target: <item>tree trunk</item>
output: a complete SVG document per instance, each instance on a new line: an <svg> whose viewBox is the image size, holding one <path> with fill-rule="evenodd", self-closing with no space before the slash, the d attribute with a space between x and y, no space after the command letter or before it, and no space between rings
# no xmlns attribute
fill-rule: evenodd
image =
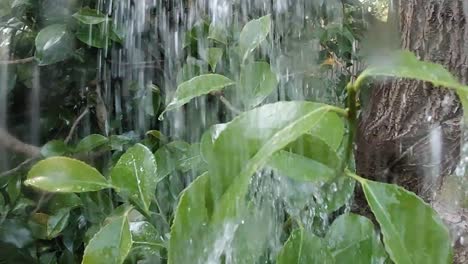
<svg viewBox="0 0 468 264"><path fill-rule="evenodd" d="M429 202L433 201L444 177L452 173L459 159L461 139L462 108L459 99L454 92L436 87L427 83L408 80L394 80L375 85L371 92L370 101L363 111L358 128L356 157L358 173L368 178L380 181L396 183L416 193ZM413 51L420 59L441 64L451 71L460 81L466 84L468 79L467 61L468 50L464 45L468 40L468 31L466 26L463 1L455 0L392 0L401 38L401 48Z"/></svg>

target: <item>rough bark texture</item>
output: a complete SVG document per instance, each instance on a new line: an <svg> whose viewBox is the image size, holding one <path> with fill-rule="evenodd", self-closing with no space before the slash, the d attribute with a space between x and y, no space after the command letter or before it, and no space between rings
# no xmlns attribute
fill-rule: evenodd
<svg viewBox="0 0 468 264"><path fill-rule="evenodd" d="M365 108L361 116L358 129L356 157L358 173L368 178L380 181L396 183L416 193L429 202L433 201L434 195L440 187L444 177L452 173L459 159L461 140L461 125L463 111L459 100L454 92L433 86L427 83L405 80L394 80L375 85L372 90L369 104ZM443 65L466 84L468 80L468 71L467 66L468 50L465 44L468 40L463 1L455 0L394 0L401 38L401 48L413 51L423 60L435 62ZM465 263L457 255L455 263Z"/></svg>

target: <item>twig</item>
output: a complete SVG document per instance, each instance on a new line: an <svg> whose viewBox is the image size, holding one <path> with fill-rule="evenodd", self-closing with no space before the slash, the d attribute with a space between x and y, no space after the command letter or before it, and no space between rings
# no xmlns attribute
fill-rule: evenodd
<svg viewBox="0 0 468 264"><path fill-rule="evenodd" d="M89 112L88 108L86 108L76 119L73 124L71 128L69 133L64 142L67 144L71 139L79 123Z"/></svg>
<svg viewBox="0 0 468 264"><path fill-rule="evenodd" d="M0 179L20 172L24 170L25 170L29 169L32 165L33 164L41 158L31 158L29 159L28 159L23 162L16 167L8 171L6 171L0 174Z"/></svg>
<svg viewBox="0 0 468 264"><path fill-rule="evenodd" d="M14 60L4 61L0 61L0 65L7 65L24 64L29 63L33 61L34 61L34 57L29 57L27 58Z"/></svg>
<svg viewBox="0 0 468 264"><path fill-rule="evenodd" d="M10 134L5 130L0 128L0 145L17 153L20 153L32 158L39 157L41 156L41 152L39 147L28 144L21 141L16 138Z"/></svg>
<svg viewBox="0 0 468 264"><path fill-rule="evenodd" d="M222 95L220 95L219 98L222 103L231 111L236 114L238 114L242 113L241 111L236 108Z"/></svg>

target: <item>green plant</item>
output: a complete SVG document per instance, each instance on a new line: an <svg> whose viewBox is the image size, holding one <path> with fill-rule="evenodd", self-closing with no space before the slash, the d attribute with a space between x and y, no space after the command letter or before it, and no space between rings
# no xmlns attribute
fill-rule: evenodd
<svg viewBox="0 0 468 264"><path fill-rule="evenodd" d="M206 132L200 144L184 146L186 153L195 152L190 164L172 164L194 168L201 173L183 192L179 199L168 240L147 234L158 233L158 216L164 216L155 196L157 185L167 174L168 167L160 150L155 155L144 145L138 144L125 152L106 177L90 166L70 158L52 157L39 162L29 172L25 184L45 191L63 193L67 195L111 189L119 195L121 206L112 213L89 241L84 252L83 263L96 263L103 262L122 263L130 252L134 253L141 248L147 248L149 252L167 252L168 263L216 263L220 262L253 263L262 257L272 231L268 223L271 216L267 209L254 202L249 188L253 175L267 167L277 170L283 175L302 182L322 184L346 178L357 181L362 187L371 209L379 224L383 240L382 244L372 222L361 216L345 214L336 219L325 235L316 234L299 219L294 219L290 236L277 256L277 263L345 263L351 259L363 263L381 263L388 258L395 263L451 263L452 252L448 230L430 207L414 194L394 185L370 181L355 175L349 167L357 115L356 96L364 80L370 77L383 76L418 79L456 90L463 99L468 87L459 84L441 65L418 61L410 52L397 52L383 65L373 65L359 75L356 81L347 85L347 109L319 103L294 101L274 103L256 107L263 96L261 92L242 101L248 110L226 124L217 125ZM219 74L202 74L180 84L175 96L165 111L178 108L195 97L221 90L237 83ZM242 31L239 44L241 74L246 68L254 67L253 72L270 70L260 64L248 64L248 54L258 47L268 34L270 20L268 16L249 22ZM49 215L47 235L55 234L59 231ZM324 151L315 151L311 142L320 142ZM241 77L239 82L255 83L254 77ZM261 35L248 32L254 29L265 30ZM152 230L147 232L140 230L135 225ZM275 83L264 79L261 86L265 83ZM329 131L340 131L330 135Z"/></svg>

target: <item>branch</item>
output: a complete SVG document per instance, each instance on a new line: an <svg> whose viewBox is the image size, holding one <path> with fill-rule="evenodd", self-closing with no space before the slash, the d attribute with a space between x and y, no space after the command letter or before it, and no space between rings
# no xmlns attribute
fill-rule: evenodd
<svg viewBox="0 0 468 264"><path fill-rule="evenodd" d="M235 114L238 114L243 113L241 111L236 108L222 95L220 95L219 98L222 103L231 111Z"/></svg>
<svg viewBox="0 0 468 264"><path fill-rule="evenodd" d="M68 135L64 141L65 144L68 144L72 137L79 123L89 112L88 108L84 108L86 109L77 117L72 126L70 130Z"/></svg>
<svg viewBox="0 0 468 264"><path fill-rule="evenodd" d="M34 61L34 57L29 57L27 58L14 60L4 61L0 61L0 65L9 65L24 64L29 63L33 61Z"/></svg>
<svg viewBox="0 0 468 264"><path fill-rule="evenodd" d="M5 130L1 128L0 129L0 147L3 147L17 153L23 154L29 157L34 158L39 157L41 156L41 152L39 147L28 144L21 141L10 134Z"/></svg>

